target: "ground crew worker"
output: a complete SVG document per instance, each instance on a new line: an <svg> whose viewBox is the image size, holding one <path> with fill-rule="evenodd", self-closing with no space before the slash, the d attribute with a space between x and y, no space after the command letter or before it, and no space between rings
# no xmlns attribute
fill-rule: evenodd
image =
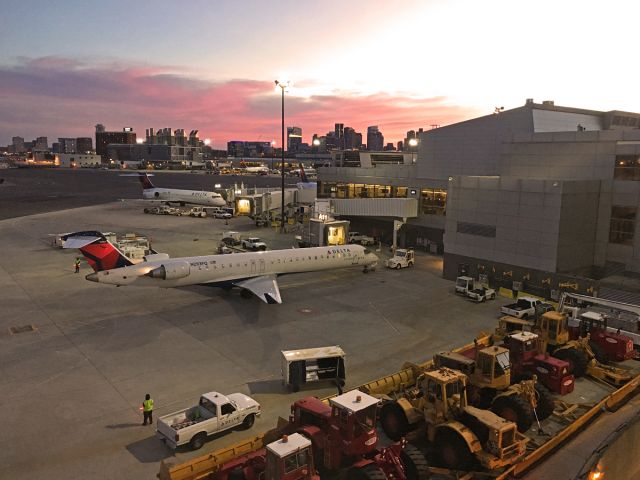
<svg viewBox="0 0 640 480"><path fill-rule="evenodd" d="M75 269L75 273L79 273L80 267L80 258L78 257L76 257L76 259L74 263Z"/></svg>
<svg viewBox="0 0 640 480"><path fill-rule="evenodd" d="M154 403L151 398L150 394L146 394L145 399L142 403L143 411L143 425L147 425L147 420L149 420L150 426L153 422L152 416Z"/></svg>

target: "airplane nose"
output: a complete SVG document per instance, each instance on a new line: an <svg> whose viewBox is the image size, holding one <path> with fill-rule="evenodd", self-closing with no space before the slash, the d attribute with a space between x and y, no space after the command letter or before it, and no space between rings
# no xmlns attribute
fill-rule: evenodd
<svg viewBox="0 0 640 480"><path fill-rule="evenodd" d="M99 282L97 273L95 272L87 275L86 275L85 279L94 282Z"/></svg>

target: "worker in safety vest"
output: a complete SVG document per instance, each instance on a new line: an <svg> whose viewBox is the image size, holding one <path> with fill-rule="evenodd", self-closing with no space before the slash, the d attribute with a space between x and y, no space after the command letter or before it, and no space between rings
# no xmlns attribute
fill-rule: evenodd
<svg viewBox="0 0 640 480"><path fill-rule="evenodd" d="M79 273L80 268L80 264L81 262L79 257L76 257L76 259L74 263L75 269L75 273Z"/></svg>
<svg viewBox="0 0 640 480"><path fill-rule="evenodd" d="M153 422L152 414L153 412L154 402L151 398L150 394L146 394L145 399L142 403L143 417L143 425L147 425L147 420L149 420L150 426Z"/></svg>

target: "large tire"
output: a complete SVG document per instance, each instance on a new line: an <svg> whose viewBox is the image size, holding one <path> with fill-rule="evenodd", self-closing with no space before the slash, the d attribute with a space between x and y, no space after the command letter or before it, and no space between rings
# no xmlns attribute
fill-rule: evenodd
<svg viewBox="0 0 640 480"><path fill-rule="evenodd" d="M253 414L248 414L244 419L241 425L241 429L244 430L250 429L253 425L255 421L255 415Z"/></svg>
<svg viewBox="0 0 640 480"><path fill-rule="evenodd" d="M401 269L401 265L402 264L398 263L395 268L395 269L399 270Z"/></svg>
<svg viewBox="0 0 640 480"><path fill-rule="evenodd" d="M589 360L585 352L573 348L568 348L553 352L553 357L569 362L571 367L571 371L577 379L585 375L587 366Z"/></svg>
<svg viewBox="0 0 640 480"><path fill-rule="evenodd" d="M602 347L596 343L590 340L589 345L590 347L593 352L595 357L597 361L603 364L608 364L610 360L609 357Z"/></svg>
<svg viewBox="0 0 640 480"><path fill-rule="evenodd" d="M534 421L534 415L532 407L527 401L515 394L507 396L503 396L496 398L491 407L491 411L501 417L516 423L519 432L526 432L530 428Z"/></svg>
<svg viewBox="0 0 640 480"><path fill-rule="evenodd" d="M553 397L550 391L543 385L537 382L535 386L536 393L537 397L537 405L536 412L539 420L541 421L551 416L555 408L555 402Z"/></svg>
<svg viewBox="0 0 640 480"><path fill-rule="evenodd" d="M400 458L405 470L406 480L421 480L429 478L429 467L425 455L417 448L409 444L407 444L401 452Z"/></svg>
<svg viewBox="0 0 640 480"><path fill-rule="evenodd" d="M467 385L467 397L470 404L478 408L482 409L486 409L490 408L497 393L495 389L490 388L486 387L484 388L476 387L472 385Z"/></svg>
<svg viewBox="0 0 640 480"><path fill-rule="evenodd" d="M190 442L190 446L192 450L197 450L201 448L204 444L205 443L207 438L207 434L205 432L201 432L192 437L192 438Z"/></svg>
<svg viewBox="0 0 640 480"><path fill-rule="evenodd" d="M458 470L470 470L475 463L475 459L466 442L458 433L448 428L441 428L436 435L434 445L438 459L443 467Z"/></svg>
<svg viewBox="0 0 640 480"><path fill-rule="evenodd" d="M383 405L380 411L380 423L384 432L391 440L398 441L409 431L409 423L405 413L401 406L395 402L388 402Z"/></svg>
<svg viewBox="0 0 640 480"><path fill-rule="evenodd" d="M264 251L266 250L266 246L260 246L259 249L260 251Z"/></svg>
<svg viewBox="0 0 640 480"><path fill-rule="evenodd" d="M227 480L246 480L246 477L242 468L243 467L235 467L229 474L227 478Z"/></svg>

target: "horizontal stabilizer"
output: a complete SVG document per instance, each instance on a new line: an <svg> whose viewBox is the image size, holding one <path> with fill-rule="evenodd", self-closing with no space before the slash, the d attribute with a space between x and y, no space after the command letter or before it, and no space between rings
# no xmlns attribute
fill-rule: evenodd
<svg viewBox="0 0 640 480"><path fill-rule="evenodd" d="M275 304L273 303L281 304L282 301L278 285L275 275L269 275L267 276L262 276L253 278L235 283L236 286L250 291L267 304Z"/></svg>

